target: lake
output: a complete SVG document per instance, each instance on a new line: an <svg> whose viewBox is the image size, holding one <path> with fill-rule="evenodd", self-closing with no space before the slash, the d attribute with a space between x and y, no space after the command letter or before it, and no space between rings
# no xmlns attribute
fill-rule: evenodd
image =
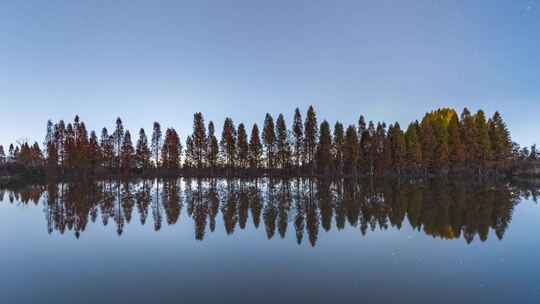
<svg viewBox="0 0 540 304"><path fill-rule="evenodd" d="M0 253L0 280L2 303L332 303L336 302L433 303L540 303L540 207L535 200L540 194L539 188L506 182L439 181L419 183L298 180L273 180L263 178L258 180L222 179L204 180L186 179L120 181L97 181L30 186L0 191L0 241L3 247Z"/></svg>

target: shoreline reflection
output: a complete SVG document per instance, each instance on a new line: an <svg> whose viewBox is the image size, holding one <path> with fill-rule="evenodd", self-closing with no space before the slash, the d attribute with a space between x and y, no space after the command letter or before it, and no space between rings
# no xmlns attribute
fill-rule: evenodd
<svg viewBox="0 0 540 304"><path fill-rule="evenodd" d="M531 197L535 202L540 193L538 189L504 183L435 182L416 184L401 184L396 182L366 183L344 179L331 181L306 179L276 180L266 178L245 180L241 179L184 179L121 181L96 181L29 186L19 190L0 190L0 202L43 205L48 233L57 232L61 234L72 232L78 239L90 224L115 225L117 234L122 236L126 224L136 220L140 225L152 225L157 232L165 225L176 225L184 212L193 222L195 239L202 241L207 234L216 231L218 217L222 218L224 231L230 235L251 225L256 229L263 229L268 239L283 238L289 233L295 233L297 243L307 242L315 247L321 231L341 230L348 226L357 228L362 236L376 230L399 229L407 225L432 237L446 240L463 239L469 244L475 240L486 241L491 231L501 241L511 221L514 208L522 199Z"/></svg>

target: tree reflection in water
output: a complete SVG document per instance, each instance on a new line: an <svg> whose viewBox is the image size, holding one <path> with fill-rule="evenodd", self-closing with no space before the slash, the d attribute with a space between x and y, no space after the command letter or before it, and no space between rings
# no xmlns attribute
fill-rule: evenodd
<svg viewBox="0 0 540 304"><path fill-rule="evenodd" d="M539 189L511 184L475 183L444 181L415 184L411 183L385 182L377 183L343 179L335 180L294 179L290 180L262 178L258 179L173 179L124 181L118 180L52 184L44 186L31 186L15 190L0 190L0 199L5 202L24 204L43 204L48 233L72 231L78 239L89 223L108 225L111 220L115 224L118 235L122 234L126 224L137 219L141 225L147 225L150 215L154 230L159 231L165 219L167 225L173 225L182 219L182 208L186 209L187 217L193 220L195 239L203 240L206 234L216 231L216 218L221 214L225 232L232 235L238 229L243 230L252 224L256 230L263 224L267 238L284 237L293 229L299 245L306 240L315 247L320 231L341 230L347 226L356 227L363 236L376 229L385 230L391 227L401 229L405 221L414 229L436 238L447 239L463 238L469 244L476 238L482 241L487 240L490 230L501 240L511 220L514 207L522 199L531 197L535 200L540 193Z"/></svg>

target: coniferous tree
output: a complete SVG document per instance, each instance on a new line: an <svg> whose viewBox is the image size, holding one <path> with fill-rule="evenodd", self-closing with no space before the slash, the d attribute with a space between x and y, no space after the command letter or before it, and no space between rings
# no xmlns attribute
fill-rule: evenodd
<svg viewBox="0 0 540 304"><path fill-rule="evenodd" d="M306 163L310 166L313 171L313 166L314 158L316 150L317 143L318 129L316 114L313 106L310 106L307 111L306 120L304 124L304 151Z"/></svg>
<svg viewBox="0 0 540 304"><path fill-rule="evenodd" d="M320 126L319 139L316 153L316 157L315 159L316 163L317 171L324 174L328 173L331 167L332 163L331 150L332 152L332 138L329 124L325 119Z"/></svg>
<svg viewBox="0 0 540 304"><path fill-rule="evenodd" d="M439 169L443 169L447 168L449 156L448 135L447 129L445 127L445 121L440 117L435 117L431 119L433 128L435 140L435 148L434 163L435 167Z"/></svg>
<svg viewBox="0 0 540 304"><path fill-rule="evenodd" d="M89 167L89 160L90 156L88 154L88 147L89 143L88 138L88 134L86 129L85 122L79 121L76 125L77 127L75 133L76 134L75 139L75 148L76 158L75 156L76 168L82 169L86 171ZM78 116L76 118L78 121Z"/></svg>
<svg viewBox="0 0 540 304"><path fill-rule="evenodd" d="M345 140L344 130L342 122L335 122L333 141L333 150L334 168L338 174L341 174L343 170L343 148Z"/></svg>
<svg viewBox="0 0 540 304"><path fill-rule="evenodd" d="M247 168L249 164L249 148L247 135L244 124L240 123L238 126L237 135L237 152L238 166L241 168Z"/></svg>
<svg viewBox="0 0 540 304"><path fill-rule="evenodd" d="M303 135L303 126L302 117L299 109L296 108L294 116L293 126L294 144L294 163L297 168L301 165L302 161L304 140Z"/></svg>
<svg viewBox="0 0 540 304"><path fill-rule="evenodd" d="M420 125L420 131L422 147L422 162L423 166L427 171L433 168L435 156L435 151L436 141L432 123L430 117L426 116Z"/></svg>
<svg viewBox="0 0 540 304"><path fill-rule="evenodd" d="M115 163L117 167L119 166L120 162L120 157L122 145L122 141L124 137L124 129L122 121L120 117L118 117L116 121L116 126L115 130L113 134L114 140L115 156L116 160Z"/></svg>
<svg viewBox="0 0 540 304"><path fill-rule="evenodd" d="M291 162L291 150L290 146L288 133L286 125L284 118L282 114L280 114L277 119L276 124L276 137L277 141L276 145L277 151L277 163L278 167L283 169L288 168Z"/></svg>
<svg viewBox="0 0 540 304"><path fill-rule="evenodd" d="M166 131L165 138L161 151L162 159L162 167L166 169L176 169L180 168L181 152L182 148L181 144L180 139L176 131L172 128L168 128Z"/></svg>
<svg viewBox="0 0 540 304"><path fill-rule="evenodd" d="M1 144L0 146L0 165L5 165L6 161L6 157L5 153L4 148Z"/></svg>
<svg viewBox="0 0 540 304"><path fill-rule="evenodd" d="M65 141L64 145L65 155L65 167L69 169L73 169L75 162L75 133L73 127L74 126L70 123L66 126Z"/></svg>
<svg viewBox="0 0 540 304"><path fill-rule="evenodd" d="M267 164L267 169L273 169L275 165L276 143L276 138L274 121L271 115L268 112L265 117L263 132L262 137L265 148Z"/></svg>
<svg viewBox="0 0 540 304"><path fill-rule="evenodd" d="M368 131L368 130L365 118L363 115L360 115L358 122L358 140L360 141L364 135L365 132Z"/></svg>
<svg viewBox="0 0 540 304"><path fill-rule="evenodd" d="M16 157L15 148L13 144L10 144L9 149L8 147L9 158L8 156L9 162L11 162L15 161Z"/></svg>
<svg viewBox="0 0 540 304"><path fill-rule="evenodd" d="M363 170L367 169L369 167L368 162L368 158L369 144L370 144L369 139L369 132L364 115L360 115L358 123L358 128L359 154L358 169Z"/></svg>
<svg viewBox="0 0 540 304"><path fill-rule="evenodd" d="M50 119L47 123L46 134L44 142L46 157L46 163L48 172L56 172L58 165L58 148L59 144L55 140L55 126Z"/></svg>
<svg viewBox="0 0 540 304"><path fill-rule="evenodd" d="M419 125L417 121L415 123L411 123L407 129L405 134L407 157L406 155L407 165L412 168L417 168L422 165L422 144L420 140L418 132L419 130Z"/></svg>
<svg viewBox="0 0 540 304"><path fill-rule="evenodd" d="M528 160L533 161L534 161L538 160L539 156L539 155L536 144L533 144L530 149L529 155L528 156Z"/></svg>
<svg viewBox="0 0 540 304"><path fill-rule="evenodd" d="M224 124L221 139L221 149L223 158L223 162L227 168L234 168L236 159L236 147L237 135L235 127L233 122L231 118L226 118Z"/></svg>
<svg viewBox="0 0 540 304"><path fill-rule="evenodd" d="M215 135L215 129L214 124L211 120L208 125L208 135L207 162L208 166L212 169L216 168L219 155L219 146L218 141Z"/></svg>
<svg viewBox="0 0 540 304"><path fill-rule="evenodd" d="M58 152L56 146L53 142L49 142L48 144L46 161L47 171L54 174L57 172L58 166Z"/></svg>
<svg viewBox="0 0 540 304"><path fill-rule="evenodd" d="M186 140L186 147L184 163L184 168L193 168L194 166L194 147L193 142L191 136L188 136Z"/></svg>
<svg viewBox="0 0 540 304"><path fill-rule="evenodd" d="M54 139L54 126L53 122L49 119L47 122L46 131L46 135L43 144L46 150L45 151L47 154L47 150L50 144L53 143Z"/></svg>
<svg viewBox="0 0 540 304"><path fill-rule="evenodd" d="M365 131L360 139L360 145L359 154L361 158L359 162L363 165L370 175L374 174L375 161L378 149L376 139L376 131L374 123L370 120L367 131Z"/></svg>
<svg viewBox="0 0 540 304"><path fill-rule="evenodd" d="M136 156L137 168L138 168L144 171L151 167L151 152L148 145L148 140L144 129L142 127L139 132L139 138L137 142L136 149Z"/></svg>
<svg viewBox="0 0 540 304"><path fill-rule="evenodd" d="M473 162L479 159L479 155L480 155L478 143L479 143L478 137L478 133L477 128L474 117L473 117L468 109L465 107L461 115L462 131L462 141L465 147L465 153L467 162Z"/></svg>
<svg viewBox="0 0 540 304"><path fill-rule="evenodd" d="M450 119L448 126L448 137L449 159L450 162L453 166L462 164L466 159L466 154L465 147L462 141L461 134L461 127L457 113L453 112Z"/></svg>
<svg viewBox="0 0 540 304"><path fill-rule="evenodd" d="M249 159L250 167L254 169L260 168L261 164L262 152L262 148L263 150L262 144L260 140L260 136L259 131L257 124L254 124L252 128L249 145Z"/></svg>
<svg viewBox="0 0 540 304"><path fill-rule="evenodd" d="M104 128L102 130L100 143L102 154L102 161L106 168L111 169L113 168L114 150L113 140L112 136L109 135L107 130L108 129Z"/></svg>
<svg viewBox="0 0 540 304"><path fill-rule="evenodd" d="M387 132L384 123L382 125L385 131L385 135L382 140L383 142L383 150L381 155L380 153L377 163L377 170L379 174L383 174L393 167L393 157L392 142L391 137L394 131L394 125L391 124L388 128Z"/></svg>
<svg viewBox="0 0 540 304"><path fill-rule="evenodd" d="M33 167L41 167L43 164L43 154L38 143L36 142L35 141L31 148L31 153L32 161L31 163Z"/></svg>
<svg viewBox="0 0 540 304"><path fill-rule="evenodd" d="M55 128L54 135L54 140L59 158L59 165L62 170L65 166L65 124L63 120L60 120Z"/></svg>
<svg viewBox="0 0 540 304"><path fill-rule="evenodd" d="M126 131L123 139L121 140L122 144L120 151L120 166L124 172L128 172L132 169L134 168L135 158L135 152L132 143L131 136L129 131Z"/></svg>
<svg viewBox="0 0 540 304"><path fill-rule="evenodd" d="M387 133L386 128L386 124L379 122L377 125L374 138L374 157L375 169L378 174L382 173L387 167L391 162L391 152L389 142L386 135Z"/></svg>
<svg viewBox="0 0 540 304"><path fill-rule="evenodd" d="M406 146L404 134L400 127L399 123L396 122L393 127L390 136L389 134L390 139L392 159L392 167L400 173L406 163Z"/></svg>
<svg viewBox="0 0 540 304"><path fill-rule="evenodd" d="M160 152L162 141L162 133L160 124L158 122L154 122L153 127L152 139L151 143L151 147L154 158L156 168L159 168L159 164Z"/></svg>
<svg viewBox="0 0 540 304"><path fill-rule="evenodd" d="M349 174L356 175L356 165L358 160L359 152L359 144L356 127L352 125L347 128L345 135L345 139L343 149L344 174Z"/></svg>
<svg viewBox="0 0 540 304"><path fill-rule="evenodd" d="M90 133L89 145L88 146L89 166L93 172L96 168L98 168L101 162L102 158L102 153L95 130Z"/></svg>
<svg viewBox="0 0 540 304"><path fill-rule="evenodd" d="M194 114L193 129L193 133L192 138L194 149L194 156L195 164L197 168L202 168L205 166L204 161L206 156L208 143L207 142L206 134L206 130L202 113L199 112Z"/></svg>
<svg viewBox="0 0 540 304"><path fill-rule="evenodd" d="M488 124L487 124L484 112L480 110L476 113L475 118L476 127L478 134L479 160L485 162L491 160L491 144L490 140Z"/></svg>
<svg viewBox="0 0 540 304"><path fill-rule="evenodd" d="M501 162L505 161L509 159L512 153L512 143L508 129L499 112L495 112L490 122L490 139L492 147L493 155L493 159L496 161Z"/></svg>

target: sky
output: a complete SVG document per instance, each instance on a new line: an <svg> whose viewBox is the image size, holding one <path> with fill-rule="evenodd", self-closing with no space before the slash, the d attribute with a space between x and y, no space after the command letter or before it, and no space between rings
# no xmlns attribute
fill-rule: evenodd
<svg viewBox="0 0 540 304"><path fill-rule="evenodd" d="M439 107L484 109L490 117L498 109L506 120L515 141L525 146L540 142L540 3L536 0L488 1L225 1L4 1L0 7L0 144L24 140L43 142L47 120L71 120L78 113L89 129L112 128L117 116L121 116L126 127L135 134L141 126L150 131L153 121L160 121L163 128L175 127L183 140L192 131L193 112L202 112L207 120L215 121L219 134L225 117L230 116L236 123L262 123L267 112L275 117L282 112L290 126L295 107L315 106L319 120L326 119L333 124L337 119L346 124L356 123L362 113L368 120L392 122L398 121L402 126Z"/></svg>

